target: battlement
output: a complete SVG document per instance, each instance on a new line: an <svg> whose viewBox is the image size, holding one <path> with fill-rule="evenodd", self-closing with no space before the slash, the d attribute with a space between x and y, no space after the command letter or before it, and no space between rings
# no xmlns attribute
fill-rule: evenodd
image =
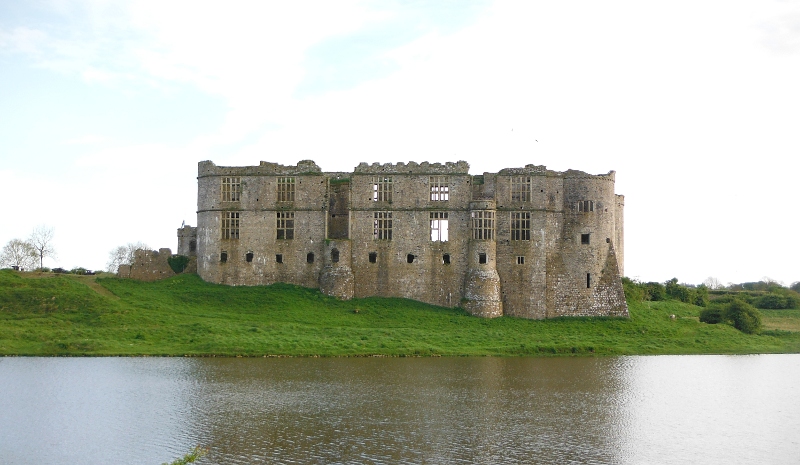
<svg viewBox="0 0 800 465"><path fill-rule="evenodd" d="M389 163L383 164L377 163L369 164L362 162L354 170L354 174L443 174L460 174L467 175L469 172L469 164L464 161L442 163L431 163L427 162L417 163L412 161L407 163L400 162L395 164Z"/></svg>
<svg viewBox="0 0 800 465"><path fill-rule="evenodd" d="M308 160L301 160L295 165L285 165L263 161L256 166L233 167L217 166L211 161L202 161L198 163L198 177L226 175L224 176L236 176L283 175L321 175L323 174L320 168L314 161Z"/></svg>

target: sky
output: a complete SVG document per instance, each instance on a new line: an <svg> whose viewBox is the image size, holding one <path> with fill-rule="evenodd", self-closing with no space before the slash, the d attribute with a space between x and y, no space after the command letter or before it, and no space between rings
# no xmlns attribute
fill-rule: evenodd
<svg viewBox="0 0 800 465"><path fill-rule="evenodd" d="M260 160L288 164L311 158L325 171L351 171L359 163L468 161L472 175L535 163L559 171L578 169L595 175L616 171L616 193L625 195L625 275L644 281L678 280L695 285L712 276L723 283L773 279L788 285L800 279L798 188L800 155L800 0L644 1L304 1L32 0L0 0L0 245L29 235L38 224L55 228L56 258L44 260L48 267L105 269L112 248L139 240L154 248L177 248L176 230L183 223L196 225L197 162L207 159L224 166L258 165Z"/></svg>

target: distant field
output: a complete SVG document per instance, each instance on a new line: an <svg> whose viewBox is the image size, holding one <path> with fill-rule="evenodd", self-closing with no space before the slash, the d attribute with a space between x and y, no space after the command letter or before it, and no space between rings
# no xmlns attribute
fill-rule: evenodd
<svg viewBox="0 0 800 465"><path fill-rule="evenodd" d="M800 352L800 310L764 311L767 332L759 335L746 335L727 325L709 325L698 322L699 307L672 301L630 303L631 319L573 318L539 321L511 318L483 319L469 316L461 310L436 307L405 299L371 298L341 302L313 290L284 284L255 287L232 287L205 283L195 275L183 275L153 283L119 279L20 273L0 270L0 355L119 355L330 356L591 355L649 354L760 353Z"/></svg>

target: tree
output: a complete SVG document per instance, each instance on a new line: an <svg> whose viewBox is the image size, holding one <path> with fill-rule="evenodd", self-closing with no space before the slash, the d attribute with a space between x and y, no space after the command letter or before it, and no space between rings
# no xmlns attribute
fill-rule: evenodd
<svg viewBox="0 0 800 465"><path fill-rule="evenodd" d="M39 262L40 268L43 268L43 258L55 258L56 253L52 243L54 235L54 228L41 225L35 228L27 242L35 249Z"/></svg>
<svg viewBox="0 0 800 465"><path fill-rule="evenodd" d="M140 249L149 250L149 247L145 244L141 242L136 242L117 247L109 252L109 261L107 265L107 271L113 273L117 273L120 265L132 265L134 259L135 251Z"/></svg>
<svg viewBox="0 0 800 465"><path fill-rule="evenodd" d="M708 289L715 290L720 289L724 287L720 281L717 278L713 277L708 277L703 283Z"/></svg>
<svg viewBox="0 0 800 465"><path fill-rule="evenodd" d="M21 270L30 269L34 268L37 260L37 254L31 244L26 241L18 239L11 239L3 248L0 258L0 266L5 267L16 267Z"/></svg>

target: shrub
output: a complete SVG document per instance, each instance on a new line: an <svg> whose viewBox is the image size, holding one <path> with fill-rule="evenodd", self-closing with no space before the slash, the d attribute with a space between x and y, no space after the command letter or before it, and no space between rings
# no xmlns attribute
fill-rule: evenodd
<svg viewBox="0 0 800 465"><path fill-rule="evenodd" d="M759 311L751 305L741 300L733 300L727 307L725 315L725 319L731 321L734 327L747 334L753 334L759 331L761 327L761 315Z"/></svg>
<svg viewBox="0 0 800 465"><path fill-rule="evenodd" d="M654 301L659 301L666 300L666 296L665 287L661 283L655 282L649 282L644 284L646 292L646 296L647 300Z"/></svg>
<svg viewBox="0 0 800 465"><path fill-rule="evenodd" d="M759 297L755 299L754 305L758 308L769 309L783 309L788 308L788 303L787 299L783 296L774 293L770 293Z"/></svg>
<svg viewBox="0 0 800 465"><path fill-rule="evenodd" d="M721 323L725 321L725 316L726 312L724 308L720 307L713 307L704 309L700 312L699 319L702 322L709 324L716 324Z"/></svg>
<svg viewBox="0 0 800 465"><path fill-rule="evenodd" d="M637 282L630 279L626 277L622 277L623 290L625 295L626 301L633 301L640 302L645 300L646 294L646 290L643 284Z"/></svg>
<svg viewBox="0 0 800 465"><path fill-rule="evenodd" d="M169 265L173 271L177 274L182 273L186 268L189 262L189 257L182 255L171 255L167 260Z"/></svg>
<svg viewBox="0 0 800 465"><path fill-rule="evenodd" d="M79 275L85 275L87 271L85 268L80 267L76 267L69 271L69 273Z"/></svg>

